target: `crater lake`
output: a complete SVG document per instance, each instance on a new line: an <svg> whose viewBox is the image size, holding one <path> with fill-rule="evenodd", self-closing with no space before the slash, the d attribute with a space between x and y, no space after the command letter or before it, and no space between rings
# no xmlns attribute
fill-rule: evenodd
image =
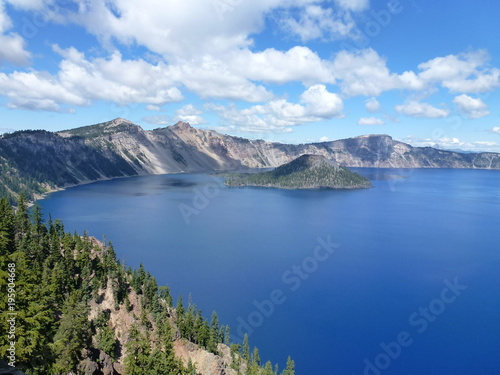
<svg viewBox="0 0 500 375"><path fill-rule="evenodd" d="M203 174L158 175L104 181L72 188L52 194L39 202L46 218L63 219L67 230L85 233L113 243L119 260L134 268L141 263L154 275L160 285L169 285L175 298L181 293L186 304L190 298L209 319L212 310L217 311L221 324L230 324L233 341L241 341L243 334L248 333L251 345L259 347L262 361L278 362L283 370L288 354L296 361L296 374L341 375L371 374L441 375L495 374L500 366L500 324L498 318L500 306L500 171L486 170L420 169L382 169L352 168L373 181L373 188L358 190L284 190L264 188L232 188L224 186L221 178Z"/></svg>

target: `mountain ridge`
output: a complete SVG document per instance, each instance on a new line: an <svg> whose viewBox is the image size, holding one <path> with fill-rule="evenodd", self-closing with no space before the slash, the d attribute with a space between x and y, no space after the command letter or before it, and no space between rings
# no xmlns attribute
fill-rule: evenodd
<svg viewBox="0 0 500 375"><path fill-rule="evenodd" d="M488 152L478 153L462 153L440 150L429 147L415 147L395 140L389 135L367 135L339 140L295 145L248 139L219 133L213 130L204 130L192 127L189 123L179 122L171 126L150 130L146 130L126 119L118 118L106 122L57 132L39 131L20 131L0 136L0 166L2 173L0 192L12 197L20 190L27 190L32 198L46 191L105 179L141 175L192 172L207 172L253 168L272 168L287 163L304 154L320 155L332 160L344 167L410 168L439 168L500 169L500 154Z"/></svg>

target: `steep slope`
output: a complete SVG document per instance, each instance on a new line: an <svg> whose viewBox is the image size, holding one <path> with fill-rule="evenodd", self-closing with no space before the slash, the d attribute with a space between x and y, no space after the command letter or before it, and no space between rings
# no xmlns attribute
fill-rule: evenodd
<svg viewBox="0 0 500 375"><path fill-rule="evenodd" d="M230 186L250 186L273 187L287 189L348 189L367 188L371 186L370 181L356 173L352 172L333 161L319 155L310 155L306 154L297 158L290 162L280 166L271 171L248 174L227 174L226 184Z"/></svg>
<svg viewBox="0 0 500 375"><path fill-rule="evenodd" d="M229 327L220 325L215 311L209 322L192 302L185 308L180 297L175 308L169 287L159 288L154 277L141 266L134 271L117 261L113 247L86 235L65 233L63 224L57 220L45 224L39 206L29 213L25 201L21 199L15 211L5 199L0 197L0 264L5 282L0 282L0 294L10 296L0 300L0 314L4 320L0 337L0 357L29 375L64 375L81 374L85 375L166 374L236 375L246 373L249 366L253 375L270 375L250 353L247 335L243 346L231 343ZM0 363L1 374L6 364Z"/></svg>
<svg viewBox="0 0 500 375"><path fill-rule="evenodd" d="M23 131L5 135L0 140L0 160L2 173L0 192L4 194L10 195L23 189L32 193L41 193L49 189L53 189L102 179L129 176L137 174L136 169L119 155L112 147L104 148L98 148L88 144L82 139L78 138L66 139L54 133L43 131Z"/></svg>
<svg viewBox="0 0 500 375"><path fill-rule="evenodd" d="M430 148L420 148L396 141L386 135L371 135L328 142L296 145L275 143L259 140L252 140L220 134L214 131L197 129L182 121L169 127L146 131L126 119L118 118L108 122L55 133L44 131L24 131L5 135L0 138L0 193L11 195L11 201L20 189L26 189L31 198L49 190L102 179L126 176L186 172L202 172L251 168L266 168L275 167L289 162L304 154L321 155L345 167L424 168L473 168L500 169L500 153L461 153Z"/></svg>

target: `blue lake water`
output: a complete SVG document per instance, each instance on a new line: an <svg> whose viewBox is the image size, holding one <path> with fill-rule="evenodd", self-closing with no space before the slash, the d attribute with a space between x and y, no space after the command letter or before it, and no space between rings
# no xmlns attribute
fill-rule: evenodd
<svg viewBox="0 0 500 375"><path fill-rule="evenodd" d="M298 191L258 188L229 188L221 185L220 179L202 174L149 176L106 181L77 187L53 194L41 202L45 215L63 219L66 229L110 240L114 245L119 259L136 268L141 261L162 285L170 285L174 295L182 294L186 302L189 294L207 318L216 309L222 324L230 324L235 341L244 333L249 333L251 345L259 346L262 361L279 362L282 370L288 354L296 361L296 374L343 375L371 374L440 375L498 374L500 366L500 171L474 170L418 170L356 169L373 181L373 189L350 191Z"/></svg>

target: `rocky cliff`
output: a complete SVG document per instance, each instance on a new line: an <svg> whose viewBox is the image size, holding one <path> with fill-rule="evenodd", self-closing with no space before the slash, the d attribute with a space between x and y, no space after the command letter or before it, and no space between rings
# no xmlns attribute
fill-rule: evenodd
<svg viewBox="0 0 500 375"><path fill-rule="evenodd" d="M96 131L86 135L83 128L57 133L62 137L73 139L85 139L85 144L101 150L107 150L111 156L115 151L140 173L168 173L186 171L198 171L227 170L244 167L257 168L276 167L291 161L304 154L322 155L346 167L422 168L473 168L500 169L500 154L492 153L461 153L428 148L415 147L393 140L389 135L370 135L328 142L296 145L267 142L262 140L251 140L222 134L212 131L193 128L189 124L181 122L169 127L146 131L126 120L120 118L109 122L88 127Z"/></svg>
<svg viewBox="0 0 500 375"><path fill-rule="evenodd" d="M55 133L43 131L22 131L0 137L0 164L2 175L0 186L0 194L12 194L22 188L36 194L42 192L48 188L58 188L101 179L125 176L185 172L196 172L274 167L287 163L304 154L321 155L345 167L424 168L473 168L500 169L500 153L461 153L428 148L415 147L393 140L389 135L371 135L329 142L294 145L247 139L225 135L213 131L194 128L187 123L179 122L173 126L147 131L125 119L118 118L108 122Z"/></svg>

